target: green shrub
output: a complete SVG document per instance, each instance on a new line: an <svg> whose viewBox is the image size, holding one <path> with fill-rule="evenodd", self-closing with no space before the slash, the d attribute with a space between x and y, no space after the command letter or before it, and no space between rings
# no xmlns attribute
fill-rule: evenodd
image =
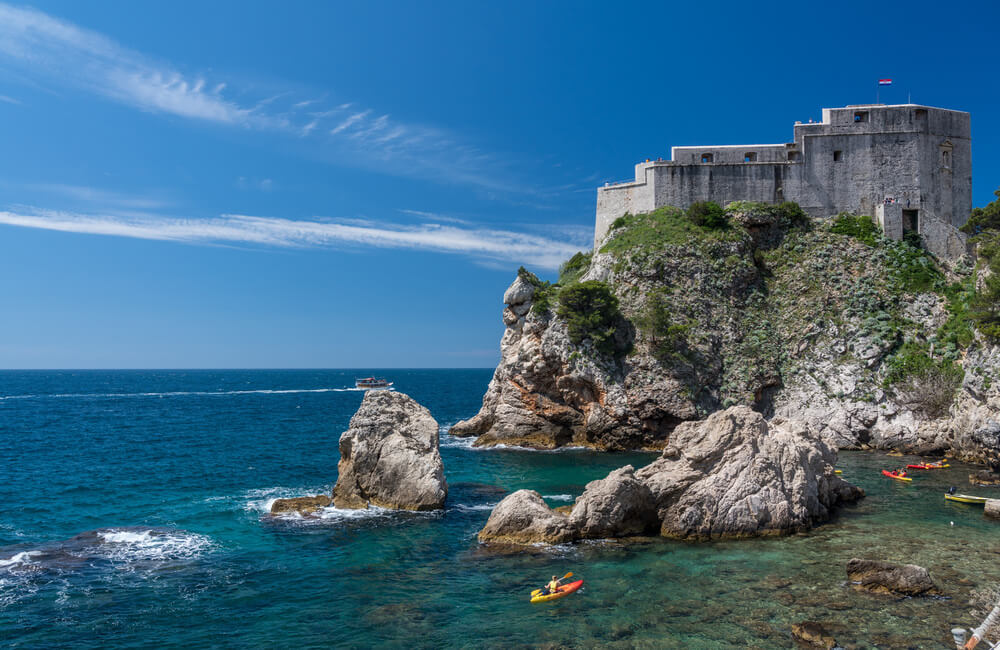
<svg viewBox="0 0 1000 650"><path fill-rule="evenodd" d="M589 267L593 253L588 253L578 252L560 266L558 284L563 287L567 286L576 282L585 274Z"/></svg>
<svg viewBox="0 0 1000 650"><path fill-rule="evenodd" d="M783 218L788 226L796 227L808 225L810 220L805 212L796 202L791 201L787 201L776 206L779 216Z"/></svg>
<svg viewBox="0 0 1000 650"><path fill-rule="evenodd" d="M620 254L625 253L634 258L646 251L661 251L665 246L688 245L700 242L727 241L736 241L747 236L741 229L728 228L720 229L709 229L695 225L686 216L685 212L675 207L667 206L648 213L623 216L615 222L621 221L601 249L601 253L610 253L623 258Z"/></svg>
<svg viewBox="0 0 1000 650"><path fill-rule="evenodd" d="M648 296L646 307L634 321L638 330L649 343L651 354L660 361L664 363L684 357L687 350L687 336L691 325L674 322L671 306L667 298L668 292L662 289L655 291Z"/></svg>
<svg viewBox="0 0 1000 650"><path fill-rule="evenodd" d="M904 292L917 293L932 291L943 290L944 286L944 276L935 266L932 260L925 252L906 243L893 242L889 240L882 240L887 250L886 262L897 289Z"/></svg>
<svg viewBox="0 0 1000 650"><path fill-rule="evenodd" d="M687 218L695 225L710 229L721 229L728 226L728 220L722 207L712 201L700 201L691 204L686 213Z"/></svg>
<svg viewBox="0 0 1000 650"><path fill-rule="evenodd" d="M989 231L1000 232L1000 190L996 190L994 194L998 198L982 208L974 208L967 223L961 227L962 232L972 235L977 235Z"/></svg>
<svg viewBox="0 0 1000 650"><path fill-rule="evenodd" d="M974 278L971 277L963 281L954 283L945 288L944 292L947 299L946 309L949 315L947 320L939 329L936 335L938 343L945 346L952 346L958 349L964 349L974 342L973 321L970 309L975 296Z"/></svg>
<svg viewBox="0 0 1000 650"><path fill-rule="evenodd" d="M830 228L831 232L853 237L872 247L876 246L881 236L877 226L873 221L871 217L862 215L858 216L847 213L840 213L835 218L833 223Z"/></svg>
<svg viewBox="0 0 1000 650"><path fill-rule="evenodd" d="M923 240L922 236L916 231L912 230L904 233L903 236L902 241L912 247L918 250L924 249Z"/></svg>
<svg viewBox="0 0 1000 650"><path fill-rule="evenodd" d="M885 387L894 391L899 401L913 409L930 417L938 417L946 413L954 399L954 395L961 383L965 373L960 366L947 359L936 360L930 356L926 344L909 342L902 345L896 353L887 363L888 370L884 382Z"/></svg>
<svg viewBox="0 0 1000 650"><path fill-rule="evenodd" d="M551 310L551 302L556 289L550 282L541 280L533 273L521 266L518 270L518 277L532 285L535 289L531 309L537 313L543 314Z"/></svg>
<svg viewBox="0 0 1000 650"><path fill-rule="evenodd" d="M615 340L616 329L622 320L617 299L605 283L598 281L586 281L568 287L561 292L559 298L558 315L566 321L570 340L577 345L589 339L598 351L608 356L617 355L625 351L616 347Z"/></svg>

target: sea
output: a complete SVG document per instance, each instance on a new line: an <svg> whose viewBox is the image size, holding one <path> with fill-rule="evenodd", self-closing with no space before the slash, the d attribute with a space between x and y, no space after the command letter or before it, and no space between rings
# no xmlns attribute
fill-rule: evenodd
<svg viewBox="0 0 1000 650"><path fill-rule="evenodd" d="M773 538L695 543L652 538L629 543L611 541L534 547L515 552L481 546L476 535L502 496L521 488L537 489L552 506L570 505L588 483L623 465L642 466L656 457L649 453L601 453L577 448L548 452L509 448L479 449L446 433L451 425L476 413L492 373L491 369L426 370L0 371L0 646L14 648L759 648L792 647L791 625L805 621L821 621L843 646L954 648L949 628L978 624L969 593L1000 583L1000 524L984 519L981 507L947 502L941 497L951 484L963 492L1000 498L1000 488L970 487L966 476L976 467L955 463L948 469L920 473L911 485L888 480L879 473L909 461L871 452L841 452L843 477L863 487L869 496L809 533ZM337 478L338 440L363 397L353 377L381 374L429 409L441 426L441 451L450 492L445 510L431 513L325 510L316 518L269 516L273 499L329 492ZM845 564L854 556L925 565L946 594L939 598L904 599L858 593L846 579ZM528 594L556 573L586 580L580 592L552 603L530 604Z"/></svg>

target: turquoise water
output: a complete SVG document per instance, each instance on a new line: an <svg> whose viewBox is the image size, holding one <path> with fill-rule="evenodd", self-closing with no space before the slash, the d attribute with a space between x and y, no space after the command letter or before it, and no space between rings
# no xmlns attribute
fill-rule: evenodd
<svg viewBox="0 0 1000 650"><path fill-rule="evenodd" d="M355 371L21 372L0 372L0 642L7 647L455 647L513 647L558 644L583 647L789 647L789 625L804 620L824 621L841 642L884 647L943 647L953 624L973 625L966 603L970 589L1000 582L1000 529L976 507L943 502L942 494L951 483L968 493L1000 497L1000 489L968 486L968 465L921 474L911 486L884 479L878 472L907 460L862 453L842 453L844 476L865 488L869 497L814 532L785 538L694 544L657 540L631 544L593 543L507 554L478 546L474 535L506 492L525 487L539 490L553 506L569 504L586 483L625 463L643 465L654 455L471 449L466 442L442 436L442 453L450 489L447 510L436 514L327 511L321 520L275 519L265 515L270 499L328 491L336 480L337 441L363 396L351 388ZM357 370L384 375L431 410L443 428L477 412L490 370ZM926 565L951 598L898 600L854 593L845 582L844 564L857 555ZM569 571L587 580L583 591L547 605L530 605L526 595L551 575Z"/></svg>

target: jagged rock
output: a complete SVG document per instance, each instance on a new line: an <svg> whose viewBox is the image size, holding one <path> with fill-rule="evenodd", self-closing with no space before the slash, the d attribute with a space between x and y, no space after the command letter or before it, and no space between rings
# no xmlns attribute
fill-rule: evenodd
<svg viewBox="0 0 1000 650"><path fill-rule="evenodd" d="M300 514L307 515L314 513L322 508L329 506L332 502L331 497L326 495L318 495L314 496L282 499L276 499L272 504L270 510L270 515L281 514L296 512Z"/></svg>
<svg viewBox="0 0 1000 650"><path fill-rule="evenodd" d="M769 425L760 414L746 407L732 407L701 422L678 425L662 457L636 472L630 465L611 472L606 478L589 483L567 517L548 508L537 494L523 490L499 503L479 538L484 541L502 540L512 543L538 543L553 538L563 541L642 535L658 528L662 536L687 538L742 537L799 531L828 519L836 505L861 498L863 492L834 475L835 451L801 423L779 422Z"/></svg>
<svg viewBox="0 0 1000 650"><path fill-rule="evenodd" d="M791 628L792 636L795 641L808 647L816 647L830 649L837 647L836 641L827 631L821 623L808 621L797 624L793 624Z"/></svg>
<svg viewBox="0 0 1000 650"><path fill-rule="evenodd" d="M984 511L985 516L996 519L1000 519L1000 499L988 499L985 504Z"/></svg>
<svg viewBox="0 0 1000 650"><path fill-rule="evenodd" d="M519 275L504 293L503 300L504 304L512 306L529 302L534 295L535 291L534 286Z"/></svg>
<svg viewBox="0 0 1000 650"><path fill-rule="evenodd" d="M803 423L778 420L769 423L758 413L743 405L713 414L702 422L681 424L675 430L661 458L640 470L636 476L649 486L657 504L662 536L685 538L740 537L793 532L807 529L828 519L838 503L856 501L864 492L835 475L836 451Z"/></svg>
<svg viewBox="0 0 1000 650"><path fill-rule="evenodd" d="M974 485L978 485L991 486L1000 485L1000 473L993 472L988 470L982 470L969 475L969 482Z"/></svg>
<svg viewBox="0 0 1000 650"><path fill-rule="evenodd" d="M485 526L478 534L479 541L505 544L526 545L538 543L556 544L572 541L576 536L567 516L549 508L538 492L523 489L515 492L506 497L493 509Z"/></svg>
<svg viewBox="0 0 1000 650"><path fill-rule="evenodd" d="M340 438L340 461L338 465L338 479L333 491L334 504L340 508L358 509L373 505L386 508L412 510L430 510L443 508L448 493L439 448L438 425L428 410L406 395L391 391L368 391L350 423L350 427Z"/></svg>
<svg viewBox="0 0 1000 650"><path fill-rule="evenodd" d="M636 479L633 466L628 465L610 473L606 478L588 483L583 494L577 499L570 516L570 523L580 538L591 539L641 535L656 529L657 523L656 510L652 494L647 486Z"/></svg>
<svg viewBox="0 0 1000 650"><path fill-rule="evenodd" d="M853 558L847 564L846 568L848 577L856 589L873 593L888 594L907 596L919 596L940 595L940 590L930 577L928 570L916 565L899 565L882 561Z"/></svg>

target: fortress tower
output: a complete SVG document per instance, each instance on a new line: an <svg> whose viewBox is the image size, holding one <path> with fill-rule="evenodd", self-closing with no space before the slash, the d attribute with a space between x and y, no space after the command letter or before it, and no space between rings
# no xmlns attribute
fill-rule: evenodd
<svg viewBox="0 0 1000 650"><path fill-rule="evenodd" d="M635 165L635 180L598 188L595 236L595 246L603 239L611 223L623 214L648 212L667 205L686 208L693 202L711 200L723 205L734 200L769 202L795 201L811 216L827 217L844 211L875 216L887 237L901 239L905 231L919 231L928 250L940 258L956 258L966 251L965 238L957 229L968 220L971 209L971 137L969 113L911 104L899 105L860 105L824 110L822 123L794 124L794 142L782 144L672 147L670 161L648 161Z"/></svg>

